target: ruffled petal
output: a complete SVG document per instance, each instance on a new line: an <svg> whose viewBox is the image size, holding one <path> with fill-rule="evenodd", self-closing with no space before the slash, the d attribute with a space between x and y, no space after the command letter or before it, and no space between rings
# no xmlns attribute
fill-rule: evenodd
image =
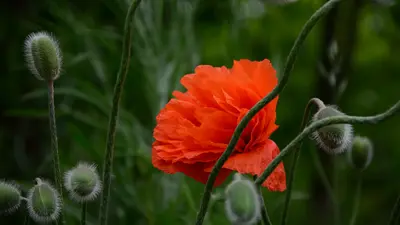
<svg viewBox="0 0 400 225"><path fill-rule="evenodd" d="M277 82L274 69L268 60L259 61L240 60L235 62L232 69L202 65L196 67L195 72L182 77L181 83L188 90L184 92L173 91L174 98L169 101L156 118L157 124L153 133L155 141L152 146L152 160L155 167L167 173L181 172L201 182L205 183L213 166L226 148L236 127L245 114L260 100L276 86ZM235 151L221 171L216 184L220 184L232 170L259 175L269 162L279 153L279 149L268 138L278 127L275 123L278 97L276 97L255 116L247 125L237 143ZM267 180L264 186L268 186L270 190L281 190L285 188L284 170L283 165L279 165L275 171Z"/></svg>
<svg viewBox="0 0 400 225"><path fill-rule="evenodd" d="M252 84L257 91L258 94L263 97L273 90L273 88L277 85L278 81L276 76L276 72L269 60L265 59L262 61L256 62L245 59L242 59L234 62L232 69L232 73L236 76L241 76L239 77L247 76L247 78Z"/></svg>
<svg viewBox="0 0 400 225"><path fill-rule="evenodd" d="M223 168L236 171L243 174L261 175L262 173L276 156L279 154L279 150L276 144L270 139L266 144L247 152L241 153L236 154L230 157L224 165ZM284 191L286 188L286 178L283 163L280 163L262 185L272 191Z"/></svg>
<svg viewBox="0 0 400 225"><path fill-rule="evenodd" d="M154 154L152 156L152 162L153 166L165 172L165 173L174 174L178 172L184 173L185 175L190 177L201 183L206 184L207 181L210 174L210 172L205 172L203 168L212 166L212 164L204 164L200 163L190 164L185 164L180 162L174 163L166 162L161 158ZM214 184L214 187L221 185L224 182L231 172L231 170L225 169L221 169Z"/></svg>

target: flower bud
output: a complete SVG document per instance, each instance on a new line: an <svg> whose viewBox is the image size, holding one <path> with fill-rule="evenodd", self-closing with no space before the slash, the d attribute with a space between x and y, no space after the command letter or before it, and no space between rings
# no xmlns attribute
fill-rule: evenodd
<svg viewBox="0 0 400 225"><path fill-rule="evenodd" d="M56 80L59 76L61 71L62 57L58 42L55 38L46 32L37 32L29 35L25 41L24 49L27 65L32 74L36 76L40 80L45 80L49 81Z"/></svg>
<svg viewBox="0 0 400 225"><path fill-rule="evenodd" d="M260 209L261 205L259 196L254 183L247 179L242 178L236 175L235 178L227 187L225 191L225 211L228 218L232 224L254 224L259 220L260 216Z"/></svg>
<svg viewBox="0 0 400 225"><path fill-rule="evenodd" d="M351 143L353 135L353 127L349 124L332 124L320 128L312 134L312 138L316 141L318 146L328 153L333 154L339 154L347 150ZM315 114L313 118L313 122L327 118L337 116L346 115L332 106L327 106L322 108Z"/></svg>
<svg viewBox="0 0 400 225"><path fill-rule="evenodd" d="M0 181L0 215L5 214L10 214L16 211L19 207L21 203L21 193L16 185L4 181Z"/></svg>
<svg viewBox="0 0 400 225"><path fill-rule="evenodd" d="M348 151L348 155L347 153L349 163L355 168L360 170L364 170L367 166L368 167L371 162L373 155L373 145L371 141L367 137L355 136L352 143L352 147L350 151Z"/></svg>
<svg viewBox="0 0 400 225"><path fill-rule="evenodd" d="M33 220L39 223L48 223L57 220L60 214L61 210L61 205L60 196L56 189L51 185L49 183L38 178L36 178L36 185L29 190L27 198L27 205L29 214Z"/></svg>
<svg viewBox="0 0 400 225"><path fill-rule="evenodd" d="M65 187L69 192L71 199L72 199L78 202L85 202L94 200L98 196L101 191L102 186L101 181L94 165L92 165L85 163L79 163L76 167L72 169L65 173L64 179L64 183Z"/></svg>

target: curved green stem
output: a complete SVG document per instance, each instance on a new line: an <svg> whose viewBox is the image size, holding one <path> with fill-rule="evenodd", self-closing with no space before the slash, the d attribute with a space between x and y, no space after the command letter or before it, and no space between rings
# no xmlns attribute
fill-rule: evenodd
<svg viewBox="0 0 400 225"><path fill-rule="evenodd" d="M86 225L86 220L87 208L87 204L88 203L84 202L82 204L81 219L81 223L79 224L83 225Z"/></svg>
<svg viewBox="0 0 400 225"><path fill-rule="evenodd" d="M272 223L269 217L268 212L266 208L266 206L264 202L264 199L263 199L260 187L257 188L261 199L261 219L264 225L272 225Z"/></svg>
<svg viewBox="0 0 400 225"><path fill-rule="evenodd" d="M62 205L62 200L63 192L62 187L60 163L59 158L58 145L57 130L55 114L54 92L54 82L55 81L52 80L48 81L48 101L49 115L49 119L51 138L51 146L53 158L54 179L56 188L61 197L60 200ZM60 220L62 224L65 224L65 222L62 211L61 210L60 216Z"/></svg>
<svg viewBox="0 0 400 225"><path fill-rule="evenodd" d="M356 224L356 220L358 213L359 206L361 193L362 185L362 174L361 172L357 178L357 184L356 191L354 199L354 203L353 207L352 216L350 221L350 225L354 225Z"/></svg>
<svg viewBox="0 0 400 225"><path fill-rule="evenodd" d="M287 58L282 77L280 80L278 85L265 97L249 110L247 114L245 115L236 128L226 149L214 166L205 186L203 197L201 201L200 208L196 220L196 225L200 225L203 224L204 216L207 210L213 186L219 172L222 167L232 153L238 141L240 136L250 121L260 110L277 96L284 88L289 78L290 73L293 68L297 55L305 39L317 22L321 18L337 3L341 0L331 0L326 3L311 16L302 29L293 46Z"/></svg>
<svg viewBox="0 0 400 225"><path fill-rule="evenodd" d="M302 146L302 142L300 142L300 143L295 149L292 166L291 166L287 184L287 193L285 199L284 207L283 209L282 216L281 225L285 225L287 222L287 218L293 187L293 183L294 179L296 166L299 159L301 146ZM320 99L316 98L311 98L313 99L310 99L305 109L303 117L300 128L300 132L303 131L306 126L308 122L311 111L313 105L317 106L318 110L326 106L324 104Z"/></svg>
<svg viewBox="0 0 400 225"><path fill-rule="evenodd" d="M104 185L101 198L100 209L99 217L100 225L104 225L107 223L107 219L108 205L110 193L111 179L113 161L116 130L117 123L119 111L119 106L122 94L124 83L128 72L131 55L131 42L133 30L133 18L136 10L141 0L133 0L128 10L125 22L122 51L121 62L119 70L117 76L117 80L114 88L114 92L111 113L109 121L107 140L104 162L103 167L103 181Z"/></svg>
<svg viewBox="0 0 400 225"><path fill-rule="evenodd" d="M397 221L399 220L400 216L400 194L392 210L390 218L388 225L397 225Z"/></svg>
<svg viewBox="0 0 400 225"><path fill-rule="evenodd" d="M338 166L339 160L337 156L333 156L333 167L332 184L330 187L332 191L332 194L330 194L332 197L333 209L333 213L334 225L341 225L341 220L340 203L337 196L340 195L337 193L338 181L338 175L339 171L338 170ZM329 181L327 174L325 170L320 170L324 172L322 173L326 178ZM316 157L317 160L318 158L319 165L320 163L322 167L322 163L320 157Z"/></svg>
<svg viewBox="0 0 400 225"><path fill-rule="evenodd" d="M24 225L30 225L31 220L30 217L28 213L26 213L24 221Z"/></svg>
<svg viewBox="0 0 400 225"><path fill-rule="evenodd" d="M339 204L335 196L334 190L332 186L329 181L328 177L326 173L319 157L317 153L317 149L312 149L311 152L312 159L316 168L315 168L318 173L325 188L333 205L334 222L337 223L339 220Z"/></svg>
<svg viewBox="0 0 400 225"><path fill-rule="evenodd" d="M273 171L283 159L286 155L290 153L292 149L300 143L303 139L307 137L313 132L325 126L335 124L376 124L394 115L400 110L400 100L393 105L393 106L383 113L373 116L359 117L361 116L335 116L319 120L313 123L307 127L293 140L282 150L278 156L274 158L274 159L257 179L255 182L257 185L261 185Z"/></svg>
<svg viewBox="0 0 400 225"><path fill-rule="evenodd" d="M261 189L261 187L258 187L257 189L259 197L260 197L261 205L261 220L257 223L260 225L262 224L267 225L272 225L272 223L269 217L268 213L264 200ZM253 176L253 179L256 180L257 176Z"/></svg>

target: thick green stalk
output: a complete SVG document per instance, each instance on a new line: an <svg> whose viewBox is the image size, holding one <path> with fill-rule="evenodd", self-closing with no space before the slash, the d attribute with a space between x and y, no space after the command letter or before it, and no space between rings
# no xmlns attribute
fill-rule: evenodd
<svg viewBox="0 0 400 225"><path fill-rule="evenodd" d="M134 14L141 0L133 0L128 10L125 22L123 41L121 61L119 71L118 71L116 83L114 89L114 93L111 112L109 122L107 140L104 162L103 167L103 181L104 185L101 198L100 209L99 217L100 225L103 225L107 224L108 203L109 203L111 180L114 152L116 129L119 111L119 106L122 94L124 83L128 72L131 55L131 42L134 24L133 21Z"/></svg>
<svg viewBox="0 0 400 225"><path fill-rule="evenodd" d="M287 187L285 201L282 216L281 225L285 225L287 222L287 217L290 204L291 197L293 189L293 184L295 173L296 166L299 159L301 146L302 146L302 142L300 142L300 143L295 149L292 166L291 166L289 175L287 183ZM310 99L305 109L302 121L300 128L300 132L304 130L308 122L312 107L314 105L318 107L318 110L326 106L324 104L320 99L316 98L311 98L313 99Z"/></svg>
<svg viewBox="0 0 400 225"><path fill-rule="evenodd" d="M83 225L86 225L86 220L87 208L87 204L88 203L84 202L82 204L81 219L81 223L79 224Z"/></svg>
<svg viewBox="0 0 400 225"><path fill-rule="evenodd" d="M356 191L354 199L353 209L351 218L350 223L350 225L355 225L356 223L356 219L358 214L359 208L360 199L362 186L362 173L360 173L357 178L357 184Z"/></svg>
<svg viewBox="0 0 400 225"><path fill-rule="evenodd" d="M337 3L341 0L331 0L326 3L311 16L302 29L293 46L287 58L283 73L278 85L265 97L249 110L249 112L245 115L236 128L230 141L226 149L214 166L212 171L205 186L204 192L199 211L196 220L196 225L202 225L208 206L213 185L221 168L232 153L238 141L240 136L250 121L260 110L277 96L284 88L289 78L290 73L293 68L297 55L305 39L317 22L321 18Z"/></svg>
<svg viewBox="0 0 400 225"><path fill-rule="evenodd" d="M383 113L373 116L362 117L358 116L335 116L319 120L313 123L306 128L280 152L280 154L276 157L274 159L257 179L256 182L255 180L256 185L261 185L273 171L283 159L287 155L291 152L292 149L300 143L303 139L307 137L313 132L325 126L333 124L376 124L394 115L399 112L400 108L400 101L393 105L393 106Z"/></svg>
<svg viewBox="0 0 400 225"><path fill-rule="evenodd" d="M49 119L51 138L51 146L53 158L54 179L55 181L56 188L59 193L61 197L60 200L62 204L62 200L63 192L62 187L60 163L59 158L58 145L57 130L55 114L54 92L54 81L50 80L49 82L48 80L48 101L49 115ZM60 216L60 220L62 224L65 224L65 222L62 211L61 210Z"/></svg>
<svg viewBox="0 0 400 225"><path fill-rule="evenodd" d="M392 210L388 225L395 225L399 224L396 222L399 220L400 216L400 194Z"/></svg>

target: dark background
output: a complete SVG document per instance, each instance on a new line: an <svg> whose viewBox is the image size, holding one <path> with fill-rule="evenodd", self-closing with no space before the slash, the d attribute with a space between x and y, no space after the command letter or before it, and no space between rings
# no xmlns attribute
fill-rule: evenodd
<svg viewBox="0 0 400 225"><path fill-rule="evenodd" d="M152 167L150 158L153 128L158 111L170 98L172 90L181 88L178 79L199 64L230 67L234 59L247 58L253 60L270 59L279 74L295 38L306 21L325 1L319 0L301 0L289 3L277 0L225 0L221 1L203 0L143 0L135 16L134 49L121 107L121 115L118 131L110 212L110 224L193 224L202 194L203 185L181 175L165 175ZM35 177L52 178L49 130L48 129L46 84L35 79L26 68L23 55L23 44L26 36L33 32L45 30L54 34L60 42L64 57L63 74L56 82L56 109L62 169L66 170L82 160L101 164L105 146L107 125L113 88L121 54L122 29L129 1L125 0L10 0L0 1L0 50L1 81L0 86L0 177L18 182L24 190L32 186ZM358 0L346 0L318 24L307 39L300 53L287 86L280 96L277 112L277 122L281 127L271 136L282 149L298 132L304 108L310 98L318 96L328 104L337 104L346 113L352 115L373 115L387 109L399 99L400 69L400 4L387 0L366 1ZM386 225L400 187L400 151L399 147L400 117L375 125L355 125L356 134L367 136L373 141L375 148L373 161L363 174L363 187L357 224ZM333 219L330 201L311 153L316 151L312 141L307 141L303 146L295 181L289 224L332 224ZM348 224L351 214L357 174L347 163L345 156L331 157L317 150L341 207L341 224ZM264 190L265 201L273 222L278 225L285 195ZM227 224L222 203L214 203L204 224ZM70 225L78 224L80 211L79 204L67 202L64 209ZM26 212L23 205L17 213L0 219L0 224L23 224ZM96 202L89 205L90 224L95 224L98 208ZM291 156L284 160L289 169Z"/></svg>

